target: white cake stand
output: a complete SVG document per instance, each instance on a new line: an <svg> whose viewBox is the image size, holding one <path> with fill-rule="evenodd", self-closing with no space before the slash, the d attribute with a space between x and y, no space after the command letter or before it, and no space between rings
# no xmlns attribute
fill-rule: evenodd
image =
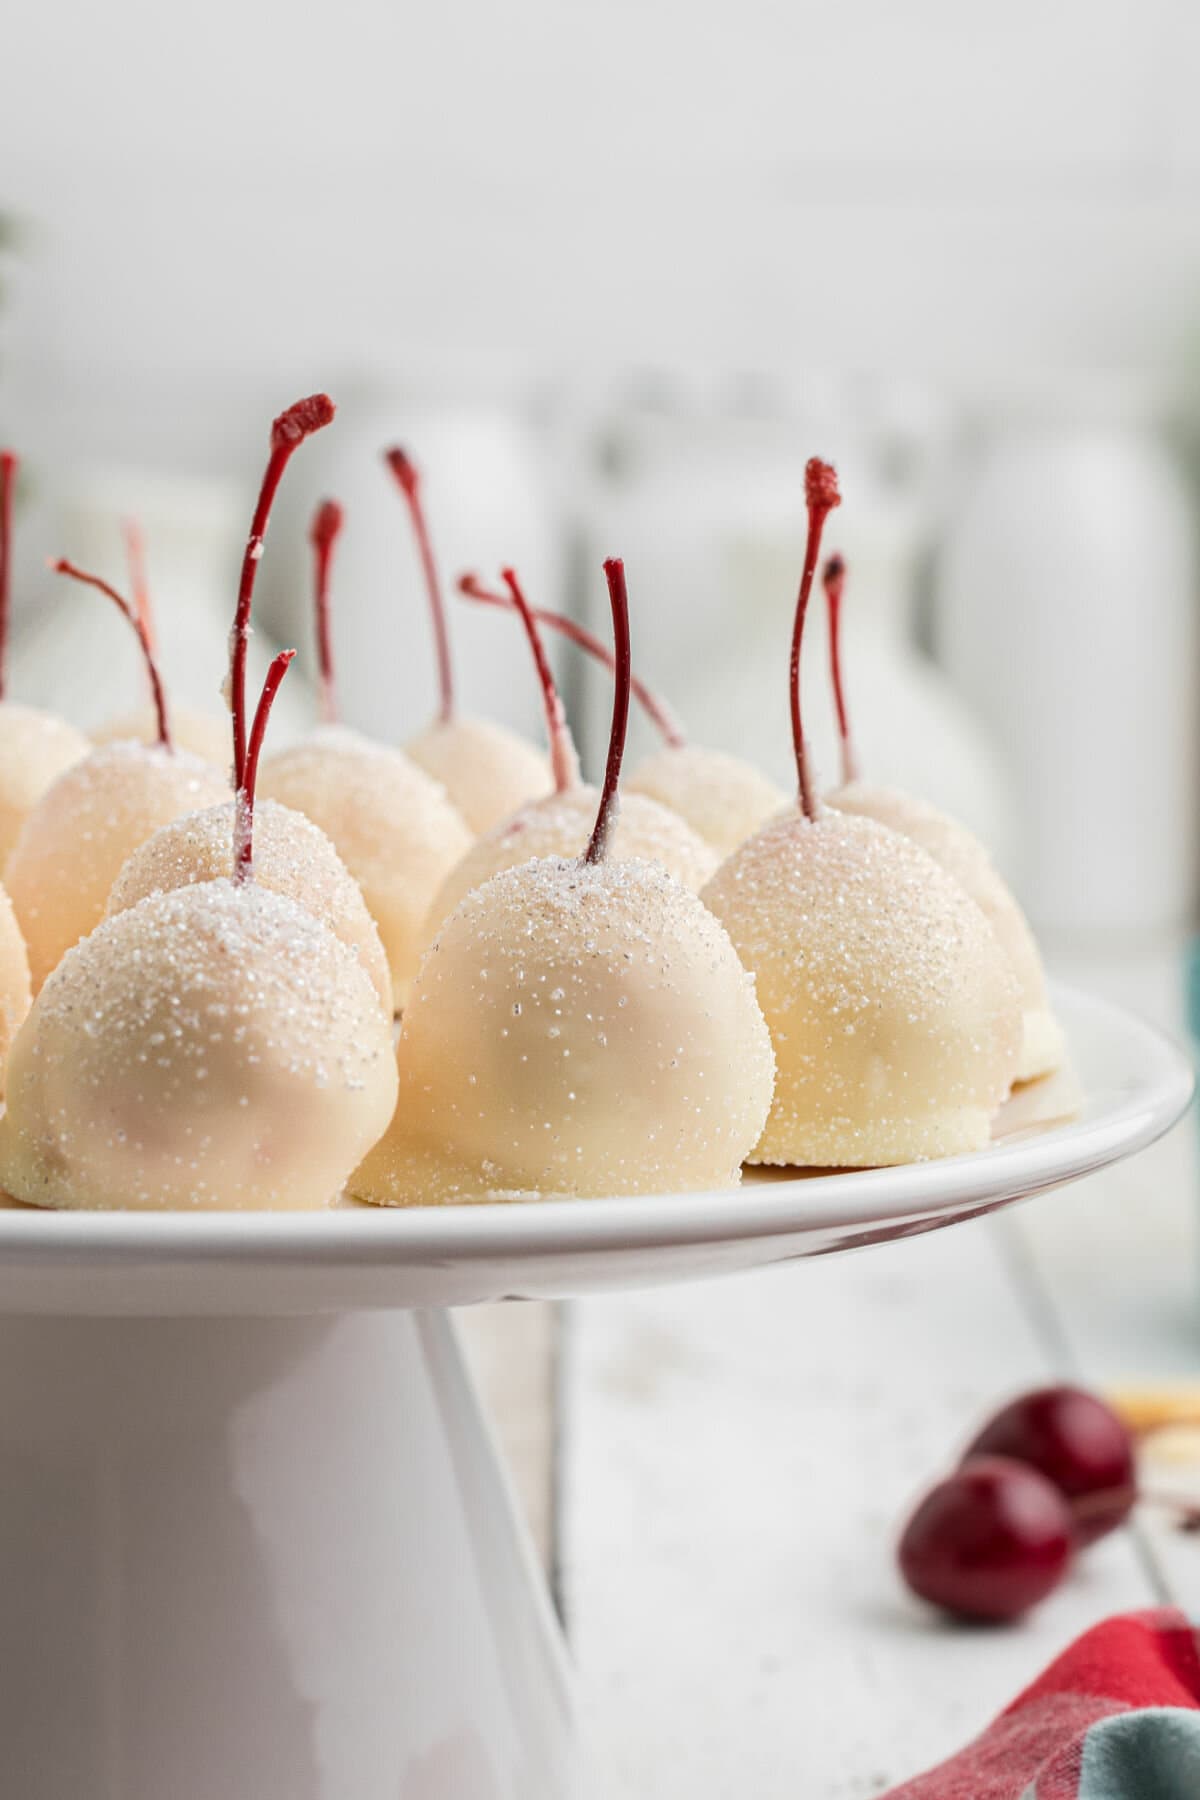
<svg viewBox="0 0 1200 1800"><path fill-rule="evenodd" d="M1063 1183L1142 1149L1180 1117L1193 1083L1185 1057L1147 1027L1099 1001L1059 993L1080 1086L1078 1116L1055 1125L1069 1099L1060 1080L1010 1102L1000 1140L984 1153L898 1170L764 1181L701 1196L384 1212L346 1208L319 1215L75 1215L13 1210L0 1213L0 1795L30 1800L565 1800L578 1783L569 1679L548 1602L457 1350L446 1307L507 1297L562 1296L733 1270L914 1235Z"/></svg>

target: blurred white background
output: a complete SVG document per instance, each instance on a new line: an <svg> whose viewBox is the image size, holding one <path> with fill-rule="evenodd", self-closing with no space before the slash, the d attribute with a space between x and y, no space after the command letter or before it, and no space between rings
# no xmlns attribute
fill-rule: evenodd
<svg viewBox="0 0 1200 1800"><path fill-rule="evenodd" d="M1018 868L1047 719L1062 700L1063 633L1046 639L1042 710L1021 715L1033 762L1004 741L1008 691L979 696L977 669L1006 663L971 626L970 601L930 580L970 508L974 475L996 448L1051 428L1091 454L1097 432L1154 492L1106 567L1153 570L1152 546L1176 530L1175 468L1145 472L1163 442L1187 442L1200 340L1200 11L1186 0L1023 0L978 8L941 0L710 4L617 0L605 8L347 3L325 16L255 0L187 16L137 0L25 11L10 21L0 65L0 209L15 227L0 310L0 433L28 458L18 558L26 688L95 718L137 691L109 620L83 597L50 592L40 564L50 550L115 561L117 512L143 513L176 686L206 696L216 687L228 589L270 416L297 394L325 385L342 404L341 424L297 463L264 567L264 620L279 636L305 633L303 515L318 491L334 486L350 515L337 581L343 692L358 723L403 738L429 710L432 670L411 549L376 451L398 436L423 460L447 569L517 560L537 598L595 605L600 552L628 557L640 662L705 736L787 763L783 657L801 523L795 472L812 449L844 460L860 736L889 769L967 814ZM1081 720L1100 716L1130 659L1122 632L1149 632L1175 685L1155 703L1163 732L1127 770L1132 795L1164 784L1178 852L1157 851L1157 898L1123 924L1178 922L1191 908L1194 630L1191 546L1180 538L1158 572L1166 598L1131 609L1093 694L1070 682ZM470 702L532 726L537 714L523 654L506 621L457 611L454 623ZM1128 489L1081 485L1067 547L1088 538L1088 509ZM1055 577L1085 603L1097 571L1063 556ZM604 695L583 696L569 670L593 755ZM979 527L979 546L1009 541L1001 516ZM1082 870L1071 906L1109 877ZM944 676L917 658L932 643L946 656Z"/></svg>

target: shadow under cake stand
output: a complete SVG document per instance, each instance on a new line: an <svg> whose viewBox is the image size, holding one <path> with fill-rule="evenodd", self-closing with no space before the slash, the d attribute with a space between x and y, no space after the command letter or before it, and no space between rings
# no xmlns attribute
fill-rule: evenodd
<svg viewBox="0 0 1200 1800"><path fill-rule="evenodd" d="M1146 1147L1182 1114L1192 1089L1185 1057L1148 1027L1100 1001L1062 990L1055 996L1072 1046L1074 1074L1025 1091L1008 1104L996 1142L982 1153L899 1169L757 1180L720 1194L390 1211L348 1208L315 1214L78 1214L0 1211L0 1793L22 1800L567 1800L581 1783L569 1674L545 1589L460 1356L447 1308L503 1298L552 1298L703 1276L917 1235L1077 1178Z"/></svg>

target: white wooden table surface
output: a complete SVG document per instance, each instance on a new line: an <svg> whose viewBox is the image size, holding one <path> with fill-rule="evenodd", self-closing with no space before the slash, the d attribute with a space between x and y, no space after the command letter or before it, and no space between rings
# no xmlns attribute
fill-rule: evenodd
<svg viewBox="0 0 1200 1800"><path fill-rule="evenodd" d="M864 1800L960 1746L1076 1633L1110 1612L1172 1599L1200 1615L1200 1541L1153 1517L1095 1547L1070 1582L1018 1629L961 1629L933 1619L902 1592L892 1566L892 1536L909 1503L996 1403L1022 1387L1063 1373L1095 1385L1200 1376L1200 1296L1193 1242L1200 1187L1193 1131L1188 1122L1137 1161L1002 1216L896 1244L713 1283L589 1301L564 1310L507 1307L467 1317L467 1335L556 1580L576 1663L599 1800ZM1119 964L1060 969L1181 1032L1182 985L1177 952Z"/></svg>

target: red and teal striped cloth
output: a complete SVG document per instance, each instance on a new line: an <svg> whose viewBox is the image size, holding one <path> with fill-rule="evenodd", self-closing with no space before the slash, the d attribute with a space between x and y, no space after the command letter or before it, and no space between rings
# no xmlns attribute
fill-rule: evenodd
<svg viewBox="0 0 1200 1800"><path fill-rule="evenodd" d="M1200 1800L1200 1628L1179 1612L1164 1608L1116 1617L1098 1625L1079 1638L966 1749L943 1765L893 1790L882 1800Z"/></svg>

